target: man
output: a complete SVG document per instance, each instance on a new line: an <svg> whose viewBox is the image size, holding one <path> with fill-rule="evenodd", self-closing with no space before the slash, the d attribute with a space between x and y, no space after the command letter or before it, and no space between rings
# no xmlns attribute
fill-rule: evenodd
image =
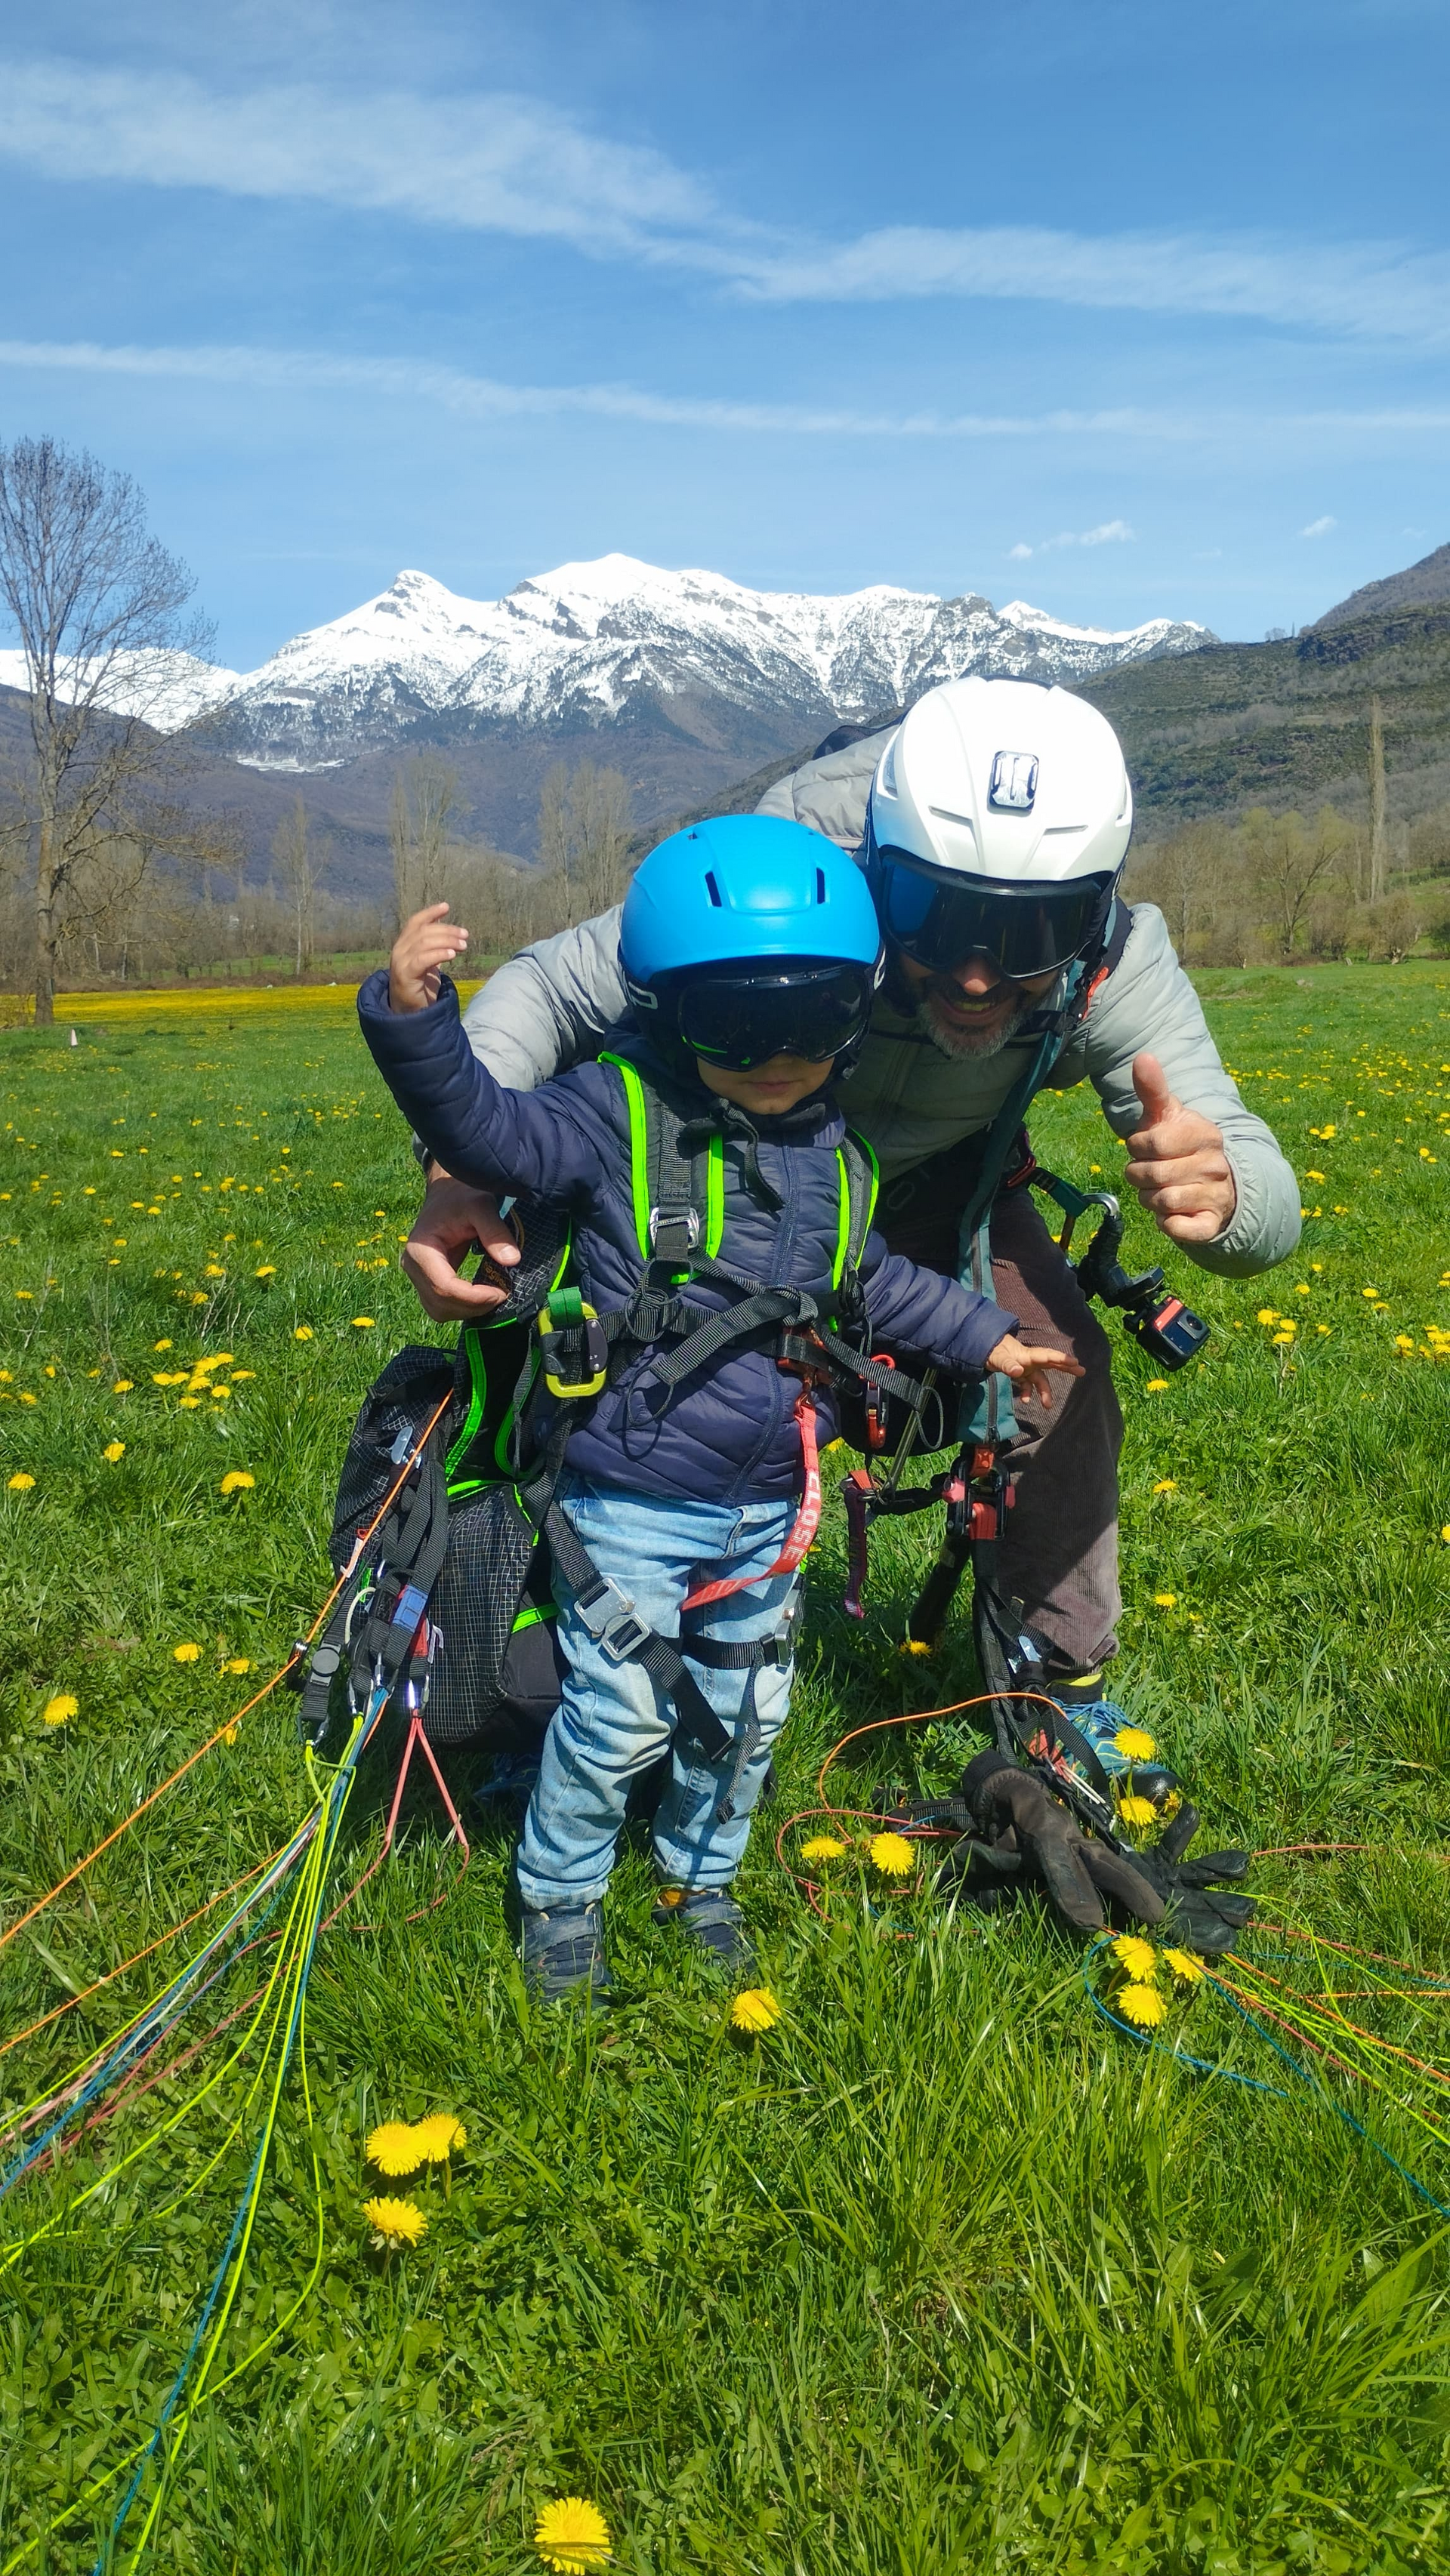
<svg viewBox="0 0 1450 2576"><path fill-rule="evenodd" d="M1093 1081L1110 1127L1128 1146L1127 1180L1161 1230L1205 1270L1250 1277L1286 1258L1299 1238L1298 1186L1269 1129L1241 1103L1155 907L1125 905L1116 896L1132 827L1132 795L1114 732L1089 704L1058 688L978 679L945 683L921 698L898 727L812 762L770 790L758 810L802 820L862 858L886 939L887 975L844 1105L882 1164L878 1222L891 1250L951 1274L961 1266L963 1218L993 1162L1003 1166L990 1214L991 1294L1017 1316L1024 1340L1057 1342L1086 1372L1049 1411L1032 1397L1018 1403L1017 1493L999 1573L1053 1649L1051 1687L1113 1769L1125 1712L1103 1695L1102 1670L1118 1649L1117 1461L1122 1429L1106 1339L1024 1187L1013 1188L1011 1141L1032 1090ZM615 911L526 950L493 977L465 1014L472 1047L502 1082L525 1089L592 1052L626 1005ZM497 1301L496 1288L460 1281L455 1266L476 1242L506 1265L517 1253L491 1202L434 1168L403 1264L428 1312L438 1321L465 1321Z"/></svg>

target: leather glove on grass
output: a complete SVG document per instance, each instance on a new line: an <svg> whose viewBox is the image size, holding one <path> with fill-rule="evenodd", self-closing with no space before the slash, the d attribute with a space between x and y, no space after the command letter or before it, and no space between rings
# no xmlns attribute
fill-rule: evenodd
<svg viewBox="0 0 1450 2576"><path fill-rule="evenodd" d="M1118 1914L1146 1927L1158 1927L1167 1912L1164 1896L1143 1869L1102 1842L1083 1834L1064 1805L1052 1797L1042 1781L1020 1768L997 1749L988 1749L975 1757L962 1780L962 1793L985 1844L1004 1859L1011 1851L1021 1855L1018 1883L1038 1885L1059 1919L1076 1932L1091 1934L1104 1928L1110 1903Z"/></svg>

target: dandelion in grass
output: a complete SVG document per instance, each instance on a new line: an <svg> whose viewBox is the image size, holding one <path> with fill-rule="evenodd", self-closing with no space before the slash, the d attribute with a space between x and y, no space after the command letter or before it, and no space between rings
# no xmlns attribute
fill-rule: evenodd
<svg viewBox="0 0 1450 2576"><path fill-rule="evenodd" d="M238 1676L247 1674L252 1668L250 1657L231 1657L222 1662L221 1670L225 1673Z"/></svg>
<svg viewBox="0 0 1450 2576"><path fill-rule="evenodd" d="M1132 1726L1125 1726L1115 1734L1113 1741L1117 1749L1130 1761L1151 1761L1156 1751L1156 1740L1146 1730Z"/></svg>
<svg viewBox="0 0 1450 2576"><path fill-rule="evenodd" d="M178 1664L187 1665L197 1662L200 1658L201 1648L197 1643L188 1641L176 1645L172 1650L173 1658Z"/></svg>
<svg viewBox="0 0 1450 2576"><path fill-rule="evenodd" d="M846 1848L845 1844L831 1835L818 1835L810 1838L801 1847L801 1856L805 1861L830 1862L842 1857Z"/></svg>
<svg viewBox="0 0 1450 2576"><path fill-rule="evenodd" d="M7 1490L14 1492L24 1492L32 1489L36 1482L34 1475L19 1470L7 1480ZM1450 1529L1444 1534L1450 1539Z"/></svg>
<svg viewBox="0 0 1450 2576"><path fill-rule="evenodd" d="M304 1325L294 1328L293 1338L300 1342L310 1341L314 1337L313 1328Z"/></svg>
<svg viewBox="0 0 1450 2576"><path fill-rule="evenodd" d="M605 2566L612 2556L610 2528L597 2507L586 2499L572 2496L552 2500L539 2511L534 2534L534 2548L556 2576L588 2576L588 2571Z"/></svg>
<svg viewBox="0 0 1450 2576"><path fill-rule="evenodd" d="M1124 1824L1131 1827L1143 1827L1152 1823L1157 1812L1151 1800L1135 1792L1129 1792L1118 1799L1118 1816Z"/></svg>
<svg viewBox="0 0 1450 2576"><path fill-rule="evenodd" d="M1156 1974L1156 1952L1153 1944L1137 1935L1125 1934L1116 1937L1110 1944L1113 1957L1129 1978L1150 1983Z"/></svg>
<svg viewBox="0 0 1450 2576"><path fill-rule="evenodd" d="M1122 2017L1140 2029L1150 2030L1165 2020L1167 2010L1165 2000L1152 1986L1130 1982L1116 1997L1116 2007Z"/></svg>
<svg viewBox="0 0 1450 2576"><path fill-rule="evenodd" d="M126 1444L119 1441L112 1441L104 1447L101 1454L104 1460L112 1464L118 1463L124 1455Z"/></svg>
<svg viewBox="0 0 1450 2576"><path fill-rule="evenodd" d="M1191 1986L1203 1982L1205 1971L1200 1961L1191 1953L1176 1947L1165 1949L1161 1954L1176 1983Z"/></svg>
<svg viewBox="0 0 1450 2576"><path fill-rule="evenodd" d="M731 2027L751 2035L761 2035L774 2027L781 2017L781 2006L769 1988L744 1989L733 1998L729 2015Z"/></svg>
<svg viewBox="0 0 1450 2576"><path fill-rule="evenodd" d="M113 1386L113 1393L122 1394L133 1391L134 1382L120 1378Z"/></svg>
<svg viewBox="0 0 1450 2576"><path fill-rule="evenodd" d="M65 1724L79 1713L79 1700L74 1694L65 1693L52 1696L47 1702L42 1713L43 1721L47 1726L58 1727Z"/></svg>
<svg viewBox="0 0 1450 2576"><path fill-rule="evenodd" d="M1155 1606L1164 1609L1171 1609L1177 1606L1178 1600L1177 1594L1172 1592L1159 1592L1154 1595Z"/></svg>
<svg viewBox="0 0 1450 2576"><path fill-rule="evenodd" d="M420 2152L420 2160L427 2163L444 2163L453 2152L461 2151L467 2144L467 2131L454 2115L447 2113L435 2113L414 2124L412 2134Z"/></svg>
<svg viewBox="0 0 1450 2576"><path fill-rule="evenodd" d="M220 1490L223 1496L233 1496L242 1492L252 1490L255 1485L255 1478L250 1472L239 1470L230 1470L220 1479Z"/></svg>
<svg viewBox="0 0 1450 2576"><path fill-rule="evenodd" d="M1178 1490L1176 1481L1172 1479L1161 1479L1153 1484L1152 1491L1155 1496L1174 1492Z"/></svg>
<svg viewBox="0 0 1450 2576"><path fill-rule="evenodd" d="M1155 1393L1167 1390L1169 1382L1166 1378L1156 1378L1146 1381L1146 1391Z"/></svg>
<svg viewBox="0 0 1450 2576"><path fill-rule="evenodd" d="M363 2215L373 2230L372 2245L375 2251L392 2254L406 2247L415 2247L427 2231L428 2221L423 2211L410 2201L390 2196L369 2198L363 2205Z"/></svg>
<svg viewBox="0 0 1450 2576"><path fill-rule="evenodd" d="M912 1874L917 1866L917 1853L911 1842L899 1833L885 1832L873 1836L869 1844L869 1855L872 1865L885 1876L899 1878Z"/></svg>
<svg viewBox="0 0 1450 2576"><path fill-rule="evenodd" d="M367 2159L389 2178L415 2173L426 2159L417 2131L411 2124L391 2120L374 2129L366 2138Z"/></svg>
<svg viewBox="0 0 1450 2576"><path fill-rule="evenodd" d="M351 1320L353 1328L362 1330L375 1328L375 1319L366 1315L356 1315Z"/></svg>

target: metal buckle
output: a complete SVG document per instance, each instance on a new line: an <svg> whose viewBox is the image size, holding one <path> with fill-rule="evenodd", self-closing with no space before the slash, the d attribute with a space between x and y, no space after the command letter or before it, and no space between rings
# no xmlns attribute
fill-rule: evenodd
<svg viewBox="0 0 1450 2576"><path fill-rule="evenodd" d="M638 1614L633 1601L611 1577L601 1577L597 1588L588 1595L577 1595L575 1605L592 1637L613 1660L623 1662L652 1634L648 1625Z"/></svg>
<svg viewBox="0 0 1450 2576"><path fill-rule="evenodd" d="M557 1398L569 1401L595 1396L606 1384L609 1356L607 1339L594 1308L580 1298L581 1324L556 1329L547 1303L539 1312L537 1320L545 1387ZM559 1373L561 1344L565 1332L577 1330L582 1332L582 1362L585 1374L576 1381L566 1381Z"/></svg>
<svg viewBox="0 0 1450 2576"><path fill-rule="evenodd" d="M667 1227L682 1226L685 1231L684 1250L691 1251L697 1248L701 1234L701 1221L698 1209L691 1205L683 1209L675 1209L664 1214ZM662 1214L661 1207L655 1206L650 1210L648 1224L649 1242L652 1250L656 1249ZM673 1252L664 1257L672 1258L677 1257Z"/></svg>

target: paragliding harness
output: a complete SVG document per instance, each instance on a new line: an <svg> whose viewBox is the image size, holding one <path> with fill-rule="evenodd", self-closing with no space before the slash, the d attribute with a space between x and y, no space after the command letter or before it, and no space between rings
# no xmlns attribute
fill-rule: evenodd
<svg viewBox="0 0 1450 2576"><path fill-rule="evenodd" d="M862 1617L871 1521L945 1506L945 1527L935 1562L907 1620L907 1647L928 1650L938 1641L967 1566L973 1575L973 1637L999 1751L1035 1770L1093 1832L1115 1843L1116 1812L1107 1775L1087 1739L1055 1703L1050 1732L1023 1693L1046 1699L1051 1646L1026 1620L1022 1602L1005 1594L998 1571L1006 1518L1013 1501L1010 1455L1019 1437L1009 1379L990 1371L974 1399L960 1403L955 1430L958 1450L950 1466L923 1485L905 1488L900 1481L909 1457L948 1445L945 1436L932 1437L922 1391L893 1385L874 1413L869 1400L856 1441L867 1457L892 1449L884 1473L865 1463L841 1482L848 1523L849 1580L844 1605L850 1616ZM987 1134L960 1234L962 1280L991 1296L990 1219L998 1195L1029 1185L1055 1200L1065 1216L1059 1246L1066 1253L1076 1223L1094 1209L1101 1211L1092 1242L1073 1268L1084 1294L1123 1310L1124 1327L1165 1370L1179 1369L1203 1347L1208 1327L1166 1288L1161 1268L1130 1276L1118 1261L1124 1226L1119 1201L1110 1192L1084 1192L1036 1162L1022 1121L1029 1102L1043 1084L1099 984L1121 955L1130 924L1126 906L1116 905L1100 953L1078 962L1055 1009L1038 1017L1039 1045ZM939 1398L942 1392L928 1371L924 1387Z"/></svg>
<svg viewBox="0 0 1450 2576"><path fill-rule="evenodd" d="M394 1676L393 1705L429 1746L492 1742L521 1754L537 1747L558 1703L563 1668L554 1630L553 1577L556 1571L605 1654L640 1663L676 1709L678 1739L715 1766L734 1754L722 1815L760 1738L754 1697L758 1671L789 1660L789 1617L776 1637L748 1642L657 1635L614 1580L601 1574L554 1493L578 1415L650 1345L666 1346L632 1381L626 1403L642 1423L659 1417L677 1386L728 1348L774 1333L777 1366L801 1380L794 1415L802 1445L803 1493L795 1524L769 1575L795 1570L813 1542L822 1506L812 1390L844 1379L880 1403L887 1385L925 1406L928 1390L863 1354L865 1310L856 1274L870 1228L878 1175L868 1147L850 1135L837 1150L839 1214L829 1315L805 1289L757 1280L722 1260L725 1143L735 1125L751 1182L753 1130L721 1101L708 1117L680 1113L627 1054L606 1053L623 1086L629 1125L632 1207L644 1271L627 1305L601 1316L571 1281L568 1223L550 1210L515 1211L522 1260L505 1274L506 1302L486 1324L466 1326L453 1355L415 1346L396 1355L366 1398L349 1443L335 1511L330 1553L345 1581L335 1611L298 1671L300 1732L312 1744L386 1672ZM689 1664L748 1673L743 1724L733 1733L699 1688ZM388 1515L363 1548L359 1538L440 1401L445 1408ZM711 1605L759 1576L710 1582L686 1596L684 1613ZM696 1281L727 1290L732 1302L714 1311L688 1298Z"/></svg>

